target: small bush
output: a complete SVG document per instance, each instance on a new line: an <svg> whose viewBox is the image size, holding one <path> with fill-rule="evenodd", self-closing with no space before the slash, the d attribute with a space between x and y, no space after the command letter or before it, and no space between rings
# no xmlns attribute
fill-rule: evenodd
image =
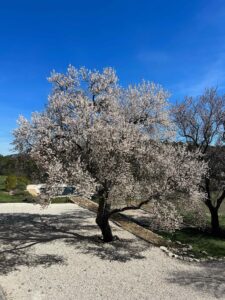
<svg viewBox="0 0 225 300"><path fill-rule="evenodd" d="M17 185L17 177L13 175L10 175L6 177L5 182L5 189L6 191L10 191L15 189Z"/></svg>
<svg viewBox="0 0 225 300"><path fill-rule="evenodd" d="M23 176L19 176L17 177L13 175L10 175L6 177L4 185L5 185L5 190L9 192L10 191L18 190L23 191L27 188L26 187L30 182L31 181L27 178Z"/></svg>
<svg viewBox="0 0 225 300"><path fill-rule="evenodd" d="M18 177L17 178L17 184L16 188L19 190L20 190L24 191L26 188L26 187L30 182L31 181L27 178L22 176Z"/></svg>

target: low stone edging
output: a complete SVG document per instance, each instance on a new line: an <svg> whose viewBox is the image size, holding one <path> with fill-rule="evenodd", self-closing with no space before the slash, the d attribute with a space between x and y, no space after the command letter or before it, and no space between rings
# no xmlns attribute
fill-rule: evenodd
<svg viewBox="0 0 225 300"><path fill-rule="evenodd" d="M166 246L170 243L164 239L160 236L149 230L139 225L126 216L119 213L113 215L110 219L113 222L117 225L128 231L138 237L154 245L159 246ZM82 207L94 212L97 213L97 211L98 205L94 202L91 200L75 196L73 196L69 198L73 203L77 204Z"/></svg>
<svg viewBox="0 0 225 300"><path fill-rule="evenodd" d="M225 257L223 258L217 258L209 256L206 251L200 252L206 257L196 258L192 252L191 254L192 247L191 245L183 244L178 241L174 242L165 240L164 238L134 222L132 219L127 216L120 214L122 213L118 213L109 218L112 222L138 237L154 245L159 247L165 254L172 258L175 258L183 261L192 262L197 262L220 261L225 261ZM72 196L69 198L71 202L76 204L93 212L97 213L98 205L91 200L83 198L76 196Z"/></svg>
<svg viewBox="0 0 225 300"><path fill-rule="evenodd" d="M177 241L174 243L178 245L177 246L176 248L172 247L160 246L160 249L166 254L170 257L189 262L202 262L225 261L225 257L219 257L221 258L209 256L207 252L205 251L201 251L199 252L205 256L203 257L198 258L191 252L192 250L192 246L187 244L182 244L181 242Z"/></svg>

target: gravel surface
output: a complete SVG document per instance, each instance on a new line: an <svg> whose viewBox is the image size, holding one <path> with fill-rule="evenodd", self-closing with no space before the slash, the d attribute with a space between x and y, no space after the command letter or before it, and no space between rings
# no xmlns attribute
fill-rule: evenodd
<svg viewBox="0 0 225 300"><path fill-rule="evenodd" d="M74 204L57 204L51 205L46 209L41 209L38 205L28 204L0 204L0 283L8 299L19 300L27 299L38 300L88 300L109 299L122 300L144 299L148 300L169 299L225 299L225 266L224 262L199 264L195 263L185 263L168 257L159 248L153 247L113 224L113 233L120 238L111 244L103 244L99 238L99 233L94 220L94 214Z"/></svg>
<svg viewBox="0 0 225 300"><path fill-rule="evenodd" d="M6 299L3 291L0 285L0 300L5 300Z"/></svg>

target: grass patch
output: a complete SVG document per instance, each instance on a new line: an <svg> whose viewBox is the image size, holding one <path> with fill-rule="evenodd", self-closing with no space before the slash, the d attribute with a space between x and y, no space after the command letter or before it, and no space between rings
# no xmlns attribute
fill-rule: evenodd
<svg viewBox="0 0 225 300"><path fill-rule="evenodd" d="M51 201L52 204L69 203L71 203L71 199L70 201L69 197L55 197L57 198L53 198Z"/></svg>
<svg viewBox="0 0 225 300"><path fill-rule="evenodd" d="M24 201L25 199L30 200L32 199L32 197L28 192L24 191L18 191L14 194L12 195L5 191L5 180L7 176L2 176L1 174L0 179L0 203L20 203Z"/></svg>
<svg viewBox="0 0 225 300"><path fill-rule="evenodd" d="M35 202L35 198L33 198L30 194L26 192L22 193L19 195L11 195L6 192L2 191L0 191L0 203L21 203L25 202L27 203L31 203ZM70 199L67 197L59 197L52 199L51 203L53 204L70 203L71 203Z"/></svg>
<svg viewBox="0 0 225 300"><path fill-rule="evenodd" d="M0 190L0 203L19 203L24 201L25 199L30 198L30 195L28 193L24 192L25 193L21 193L18 195L11 195L8 193L4 191Z"/></svg>
<svg viewBox="0 0 225 300"><path fill-rule="evenodd" d="M175 241L179 241L182 243L191 245L193 248L192 253L197 257L202 257L206 256L200 252L206 251L209 256L216 257L225 257L225 211L221 210L219 217L220 225L224 233L223 237L213 237L210 233L210 222L211 220L210 215L206 210L206 222L207 230L202 230L195 228L190 227L175 231L174 233L164 233L160 232L159 234L168 239ZM193 222L191 213L185 215L185 219L188 224L192 224Z"/></svg>
<svg viewBox="0 0 225 300"><path fill-rule="evenodd" d="M7 176L4 176L0 175L0 190L4 190L5 184L5 180Z"/></svg>
<svg viewBox="0 0 225 300"><path fill-rule="evenodd" d="M35 202L35 198L32 196L26 191L19 191L12 195L11 195L7 192L4 190L5 186L4 183L7 176L0 176L0 203L22 203L24 202L31 203ZM52 203L54 204L61 203L71 203L69 197L56 197L52 199Z"/></svg>
<svg viewBox="0 0 225 300"><path fill-rule="evenodd" d="M209 256L216 257L225 257L225 236L223 237L214 237L209 234L211 233L201 231L197 229L191 228L184 228L186 229L178 230L174 233L170 234L171 233L160 233L162 236L173 241L179 241L185 244L190 244L193 248L192 252L196 257L200 257L204 256L201 252L201 251L205 251L207 252ZM225 220L225 215L224 218Z"/></svg>

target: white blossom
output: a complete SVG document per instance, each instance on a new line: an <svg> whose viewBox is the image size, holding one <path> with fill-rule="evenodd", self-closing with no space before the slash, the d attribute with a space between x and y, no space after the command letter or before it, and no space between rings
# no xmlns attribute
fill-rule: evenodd
<svg viewBox="0 0 225 300"><path fill-rule="evenodd" d="M70 66L66 74L53 73L49 80L53 83L53 90L49 98L48 104L44 112L33 114L30 122L20 117L19 128L14 131L16 150L29 152L31 156L48 175L48 183L50 196L54 194L54 184L59 183L74 185L79 193L86 197L90 197L97 192L105 202L104 208L108 215L121 210L140 207L144 203L153 200L160 202L176 190L187 193L199 193L198 186L203 174L206 170L206 166L194 152L188 152L185 147L173 145L172 140L174 129L169 117L167 97L168 93L155 83L144 82L136 86L129 86L126 90L118 85L118 79L114 70L110 68L105 68L102 73L82 68L78 70Z"/></svg>

